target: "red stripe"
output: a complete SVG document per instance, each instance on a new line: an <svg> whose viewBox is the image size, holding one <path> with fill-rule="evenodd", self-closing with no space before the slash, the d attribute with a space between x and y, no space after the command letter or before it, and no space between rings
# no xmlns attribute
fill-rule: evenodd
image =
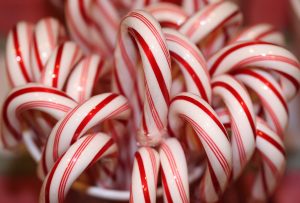
<svg viewBox="0 0 300 203"><path fill-rule="evenodd" d="M188 72L190 76L193 80L202 98L207 102L208 102L208 98L206 94L205 90L197 74L196 73L187 61L184 60L181 56L176 53L172 51L170 51L171 56L185 67L186 71Z"/></svg>
<svg viewBox="0 0 300 203"><path fill-rule="evenodd" d="M267 30L261 33L254 38L257 40L258 40L272 33L276 33L277 30L273 27L272 27Z"/></svg>
<svg viewBox="0 0 300 203"><path fill-rule="evenodd" d="M213 82L212 84L212 88L222 87L230 92L237 100L243 109L251 126L252 132L255 139L255 135L256 129L255 124L252 116L249 110L247 105L243 99L237 91L233 87L228 84L224 82L220 82L221 81L217 82Z"/></svg>
<svg viewBox="0 0 300 203"><path fill-rule="evenodd" d="M180 96L176 96L176 97L172 99L171 103L177 100L185 100L195 105L205 112L206 114L210 116L213 121L217 124L220 129L226 137L228 140L228 136L226 130L222 124L219 120L211 111L198 101L195 99L188 96L184 96L182 95Z"/></svg>
<svg viewBox="0 0 300 203"><path fill-rule="evenodd" d="M176 30L181 26L176 22L168 21L164 20L166 21L159 21L159 22L162 28L163 27L168 28L172 28Z"/></svg>
<svg viewBox="0 0 300 203"><path fill-rule="evenodd" d="M63 43L62 45L60 45L57 51L56 57L53 70L52 79L53 77L52 82L52 86L56 88L58 87L58 81L60 68L61 58L62 60L62 55L64 47Z"/></svg>
<svg viewBox="0 0 300 203"><path fill-rule="evenodd" d="M169 103L169 99L170 101L169 95L169 91L165 83L165 80L158 65L154 56L153 55L152 51L142 36L135 30L131 28L128 28L129 30L135 37L142 47L151 65L153 71L155 75L161 91L164 97L165 102L168 107Z"/></svg>
<svg viewBox="0 0 300 203"><path fill-rule="evenodd" d="M20 69L24 78L26 82L27 83L31 82L30 76L29 76L25 66L22 54L22 51L19 43L18 36L17 28L15 25L12 30L13 40L15 51L16 57L15 57L17 62L18 62ZM13 72L12 73L13 75Z"/></svg>
<svg viewBox="0 0 300 203"><path fill-rule="evenodd" d="M58 189L58 198L59 202L63 202L65 189L66 183L72 171L72 170L79 159L79 158L84 150L84 148L85 150L91 141L92 141L95 136L95 134L94 134L90 136L87 136L85 140L82 142L73 155L69 161L67 166L64 171L62 175Z"/></svg>
<svg viewBox="0 0 300 203"><path fill-rule="evenodd" d="M287 104L285 100L281 94L275 87L275 86L264 77L261 75L251 70L247 69L238 69L234 71L233 74L246 74L254 77L262 82L272 90L273 92L278 98L284 107L287 113L289 112L288 109Z"/></svg>
<svg viewBox="0 0 300 203"><path fill-rule="evenodd" d="M168 145L162 143L161 148L164 152L165 153L169 163L171 169L173 174L173 178L175 179L175 182L179 191L182 201L183 202L188 203L189 201L183 185L182 180L182 179L179 172L178 171L178 167L175 160L174 159L173 154Z"/></svg>
<svg viewBox="0 0 300 203"><path fill-rule="evenodd" d="M212 65L209 71L210 73L210 75L214 75L214 74L221 63L226 57L235 51L242 48L253 45L272 45L271 43L256 41L250 41L252 42L247 42L239 44L236 45L230 48L220 55L217 59Z"/></svg>
<svg viewBox="0 0 300 203"><path fill-rule="evenodd" d="M134 12L132 12L131 15L133 17L135 17L140 20L148 27L159 43L162 50L163 50L164 54L169 66L170 69L171 67L171 62L169 52L166 44L162 37L158 31L152 23L146 18L142 15L138 13Z"/></svg>
<svg viewBox="0 0 300 203"><path fill-rule="evenodd" d="M213 169L209 160L207 161L209 172L210 170L210 175L213 185L214 188L217 195L220 196L222 194L222 190L218 180Z"/></svg>
<svg viewBox="0 0 300 203"><path fill-rule="evenodd" d="M184 34L188 37L190 38L199 27L200 25L200 21L202 21L202 19L207 18L210 13L224 2L219 2L214 4L213 4L209 6L205 9L202 12L201 10L201 15L196 19L193 20L194 22ZM187 20L183 25L183 26L190 21L191 20Z"/></svg>
<svg viewBox="0 0 300 203"><path fill-rule="evenodd" d="M63 157L62 155L56 162L53 167L48 176L45 188L45 203L50 203L50 188L53 177L56 170L60 162Z"/></svg>
<svg viewBox="0 0 300 203"><path fill-rule="evenodd" d="M284 157L286 156L285 150L281 144L280 144L274 139L270 136L264 132L260 130L257 130L257 136L261 137L262 138L272 144L277 150L281 152Z"/></svg>
<svg viewBox="0 0 300 203"><path fill-rule="evenodd" d="M164 172L163 168L161 166L161 178L163 179L161 179L163 186L164 192L168 203L173 203L173 202L170 191L168 185Z"/></svg>
<svg viewBox="0 0 300 203"><path fill-rule="evenodd" d="M9 104L13 101L12 100L21 95L28 93L38 92L45 93L52 93L61 96L71 99L70 97L65 94L65 93L58 90L42 87L30 87L22 89L21 89L14 92L10 95L8 97L5 101L3 106L3 110L2 114L3 118L3 121L6 125L8 129L12 134L16 140L20 140L21 138L21 136L14 127L10 124L7 113Z"/></svg>
<svg viewBox="0 0 300 203"><path fill-rule="evenodd" d="M161 120L158 114L157 110L155 106L152 98L150 92L147 82L146 80L145 83L145 87L146 95L149 106L151 110L150 112L155 123L158 129L160 130L164 128L164 125ZM152 129L150 130L155 130L153 129Z"/></svg>
<svg viewBox="0 0 300 203"><path fill-rule="evenodd" d="M232 128L231 128L233 132L235 135L239 156L240 161L241 165L244 165L247 160L246 155L245 149L243 143L242 139L241 138L241 134L239 130L238 129L236 122L232 117L231 120L231 124Z"/></svg>
<svg viewBox="0 0 300 203"><path fill-rule="evenodd" d="M40 72L42 72L42 71L44 67L42 63L38 49L37 38L36 33L33 37L33 44L34 52L37 64Z"/></svg>
<svg viewBox="0 0 300 203"><path fill-rule="evenodd" d="M150 194L149 194L147 178L143 162L142 158L139 152L137 152L136 151L135 158L137 162L140 174L141 181L142 187L143 192L145 201L147 203L151 203Z"/></svg>
<svg viewBox="0 0 300 203"><path fill-rule="evenodd" d="M206 132L192 119L190 117L183 115L179 115L184 118L189 122L191 123L194 128L194 129L199 137L201 136L207 144L212 151L213 153L216 157L224 171L227 176L230 176L231 174L231 168L228 163L222 152L221 152L219 148L216 144Z"/></svg>
<svg viewBox="0 0 300 203"><path fill-rule="evenodd" d="M80 123L80 124L75 131L72 139L71 143L73 143L77 140L81 133L84 128L93 117L102 109L112 101L119 96L116 94L111 94L108 96L102 101L95 106L84 118Z"/></svg>

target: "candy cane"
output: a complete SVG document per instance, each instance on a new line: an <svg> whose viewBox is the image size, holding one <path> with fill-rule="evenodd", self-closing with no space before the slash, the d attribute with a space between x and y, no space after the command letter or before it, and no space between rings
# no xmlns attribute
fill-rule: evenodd
<svg viewBox="0 0 300 203"><path fill-rule="evenodd" d="M214 202L218 200L220 195L223 193L231 177L232 169L232 156L231 147L227 135L226 130L217 117L216 114L210 106L198 96L190 93L182 93L172 99L169 112L169 121L170 133L178 137L178 131L183 124L182 119L188 122L192 126L203 146L208 158L207 163L208 165L204 176L201 182L201 195L202 199L208 202Z"/></svg>
<svg viewBox="0 0 300 203"><path fill-rule="evenodd" d="M30 48L32 37L34 25L30 23L26 22L20 22L12 28L8 35L6 45L6 66L7 76L9 81L13 87L26 84L27 83L32 82L33 79L30 67Z"/></svg>
<svg viewBox="0 0 300 203"><path fill-rule="evenodd" d="M233 175L234 179L238 178L244 168L251 158L253 154L255 147L255 135L256 131L255 120L255 116L251 100L248 94L245 90L241 84L232 77L228 75L222 75L212 79L212 86L213 94L221 97L225 104L231 116L231 122L232 136L231 138L233 154Z"/></svg>
<svg viewBox="0 0 300 203"><path fill-rule="evenodd" d="M278 135L282 136L287 125L288 121L288 107L284 96L279 84L277 82L270 74L264 71L258 70L244 69L236 70L234 73L237 79L250 88L255 92L256 92L263 106L263 109L266 115L266 118L272 129L275 129Z"/></svg>
<svg viewBox="0 0 300 203"><path fill-rule="evenodd" d="M186 159L182 148L179 142L174 138L170 138L163 142L160 147L160 151L161 173L162 184L164 189L164 198L165 202L182 202L186 203L190 202L189 193L189 188L188 175Z"/></svg>
<svg viewBox="0 0 300 203"><path fill-rule="evenodd" d="M133 169L132 175L132 179L130 195L130 203L138 202L142 202L149 203L156 202L156 195L157 179L159 168L159 164L160 162L158 153L154 149L146 147L141 147L135 154Z"/></svg>
<svg viewBox="0 0 300 203"><path fill-rule="evenodd" d="M65 42L56 48L50 57L48 62L41 76L41 83L50 86L60 89L62 89L70 72L73 68L76 63L80 58L82 56L82 52L76 44L72 42Z"/></svg>
<svg viewBox="0 0 300 203"><path fill-rule="evenodd" d="M19 117L20 114L28 110L38 110L46 113L52 116L57 119L59 119L65 114L69 111L76 106L76 102L64 93L58 90L44 86L36 84L30 84L14 89L9 95L6 99L3 105L2 117L3 121L2 126L1 140L4 147L9 148L15 147L22 139L22 129Z"/></svg>
<svg viewBox="0 0 300 203"><path fill-rule="evenodd" d="M120 17L117 9L112 2L113 1L101 0L96 0L93 2L92 13L92 18L95 22L100 28L104 35L105 39L108 43L111 49L115 46L118 28L119 27Z"/></svg>
<svg viewBox="0 0 300 203"><path fill-rule="evenodd" d="M73 183L81 174L86 169L92 166L96 162L100 159L106 156L110 156L116 154L117 148L112 138L102 133L98 133L96 134L88 135L83 137L76 141L56 163L44 181L40 195L40 202L52 202L50 203L58 202L63 203L64 199L71 187Z"/></svg>
<svg viewBox="0 0 300 203"><path fill-rule="evenodd" d="M34 80L39 82L40 76L47 62L55 48L66 38L66 34L65 30L61 24L58 20L54 18L49 17L42 19L36 24L31 45L30 56L31 68Z"/></svg>
<svg viewBox="0 0 300 203"><path fill-rule="evenodd" d="M180 33L174 30L168 29L163 29L164 33L169 50L172 59L178 64L185 79L187 90L192 93L199 95L206 101L210 104L211 98L211 92L210 79L206 65L206 62L201 53L195 45L184 36Z"/></svg>
<svg viewBox="0 0 300 203"><path fill-rule="evenodd" d="M251 67L258 67L264 69L268 71L273 71L280 75L280 81L282 90L285 97L288 101L294 97L297 92L299 88L300 76L299 63L295 56L284 48L266 42L249 41L239 42L230 45L225 47L208 60L209 73L213 76L219 75L233 70L238 68Z"/></svg>
<svg viewBox="0 0 300 203"><path fill-rule="evenodd" d="M122 0L123 6L124 4L126 8L127 7L129 10L138 9L143 9L143 8L156 3L159 1L157 0L146 0L148 1L140 0Z"/></svg>
<svg viewBox="0 0 300 203"><path fill-rule="evenodd" d="M278 135L268 127L268 126L262 119L257 119L257 133L256 146L262 161L260 169L255 179L254 184L252 190L252 199L260 201L264 201L273 194L280 180L283 175L286 163L286 157L284 145L282 141Z"/></svg>
<svg viewBox="0 0 300 203"><path fill-rule="evenodd" d="M285 152L284 145L279 135L274 132L263 119L257 117L256 132L256 149L261 159L260 167L254 179L254 183L251 188L251 198L257 201L264 201L273 194L283 174L285 168L286 162ZM219 109L218 114L224 126L230 127L230 116L229 112L225 109Z"/></svg>
<svg viewBox="0 0 300 203"><path fill-rule="evenodd" d="M93 97L89 99L83 103L78 105L56 124L53 129L48 139L47 143L43 152L42 158L40 163L43 169L44 176L53 166L55 162L69 147L73 143L83 135L90 129L96 125L106 120L111 118L118 119L127 119L130 113L128 104L126 99L122 96L116 94L110 93L105 93Z"/></svg>
<svg viewBox="0 0 300 203"><path fill-rule="evenodd" d="M85 52L96 52L102 55L107 56L111 53L111 48L105 38L102 32L95 22L92 18L92 14L91 9L94 5L92 0L67 0L65 6L66 21L72 37L80 46Z"/></svg>
<svg viewBox="0 0 300 203"><path fill-rule="evenodd" d="M285 43L283 34L276 30L272 25L268 24L256 24L258 25L251 26L243 30L236 36L232 39L232 42L241 41L255 40L259 41L263 41L279 45L283 46Z"/></svg>
<svg viewBox="0 0 300 203"><path fill-rule="evenodd" d="M118 90L122 94L123 94L128 98L130 98L136 84L134 76L136 71L134 65L136 62L137 52L130 36L132 36L138 45L139 52L141 56L144 70L145 80L145 95L144 108L142 118L142 125L137 137L138 141L141 145L155 145L159 143L164 133L167 122L167 116L171 83L171 73L170 68L171 64L169 52L160 27L157 21L150 15L143 11L132 11L125 17L121 23L118 40L115 51L115 68L114 75ZM140 107L134 107L135 116L142 107L142 101L140 100ZM135 118L137 126L140 123L139 118Z"/></svg>
<svg viewBox="0 0 300 203"><path fill-rule="evenodd" d="M182 2L182 6L185 11L190 15L191 15L199 11L200 10L201 10L210 4L221 1L223 0L183 0Z"/></svg>
<svg viewBox="0 0 300 203"><path fill-rule="evenodd" d="M98 79L106 73L107 73L107 68L105 68L104 64L104 60L103 58L98 56L99 55L91 55L86 57L78 63L70 75L70 76L67 82L66 89L66 93L80 103L84 102L87 99L91 97L93 89L97 83Z"/></svg>
<svg viewBox="0 0 300 203"><path fill-rule="evenodd" d="M236 30L242 22L242 16L237 6L230 2L224 1L220 1L222 2L213 3L196 13L191 17L183 24L179 30L181 32L188 37L192 41L197 44L201 42L210 34L217 32L218 30L225 29L227 32L226 27L233 27L230 29ZM226 37L226 38L219 46L220 49L227 42L230 37ZM230 33L225 33L226 35Z"/></svg>
<svg viewBox="0 0 300 203"><path fill-rule="evenodd" d="M178 6L170 3L158 3L149 6L145 8L145 10L152 14L155 17L162 27L165 27L177 29L184 23L188 16L187 16L186 12L181 9L182 8Z"/></svg>

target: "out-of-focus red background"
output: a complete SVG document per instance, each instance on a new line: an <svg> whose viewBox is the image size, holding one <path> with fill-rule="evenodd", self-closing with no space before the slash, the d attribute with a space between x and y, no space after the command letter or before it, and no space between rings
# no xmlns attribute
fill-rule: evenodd
<svg viewBox="0 0 300 203"><path fill-rule="evenodd" d="M41 186L41 182L36 178L34 164L30 158L16 158L10 163L10 158L4 157L0 152L0 203L31 203L38 202L39 190ZM263 22L273 24L280 30L286 33L290 41L294 41L294 51L298 51L298 58L300 53L299 48L300 43L298 38L300 38L300 19L296 19L288 0L233 0L239 4L243 12L245 19L244 21L246 25L250 25ZM61 11L54 6L47 0L0 0L0 41L4 42L5 37L12 26L20 20L35 22L42 17L53 15L63 20L63 15ZM300 202L300 174L299 170L300 164L300 160L296 152L293 156L286 174L274 197L271 201L281 203ZM87 202L96 202L96 200L91 198L86 199L87 197L72 191L68 198L67 202L84 202L83 198ZM0 56L4 48L3 43L0 43ZM299 125L298 117L292 123ZM292 144L295 136L289 140ZM293 105L299 105L299 97L297 103Z"/></svg>

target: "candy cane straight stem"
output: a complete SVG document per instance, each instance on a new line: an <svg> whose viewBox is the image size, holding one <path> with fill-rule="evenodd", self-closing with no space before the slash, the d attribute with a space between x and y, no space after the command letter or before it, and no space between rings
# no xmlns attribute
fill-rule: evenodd
<svg viewBox="0 0 300 203"><path fill-rule="evenodd" d="M131 98L132 92L134 92L135 80L136 71L135 67L137 54L139 53L141 57L143 65L145 80L145 97L144 106L140 100L139 107L133 107L134 112L139 112L143 105L143 108L142 119L136 118L135 122L140 128L137 136L139 144L144 145L156 145L160 142L166 131L168 107L169 104L171 83L171 74L170 65L171 67L170 55L166 44L165 39L159 24L151 15L143 11L131 11L122 21L120 27L117 45L115 51L115 78L119 92L129 98ZM137 51L130 36L132 36L138 47Z"/></svg>

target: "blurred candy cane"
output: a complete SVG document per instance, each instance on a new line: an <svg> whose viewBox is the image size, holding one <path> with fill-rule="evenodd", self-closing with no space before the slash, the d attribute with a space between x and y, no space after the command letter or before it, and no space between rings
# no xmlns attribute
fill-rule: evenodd
<svg viewBox="0 0 300 203"><path fill-rule="evenodd" d="M230 120L232 132L231 141L232 145L233 165L233 177L234 179L238 178L241 173L246 165L250 160L254 152L255 148L255 137L256 131L255 116L253 108L251 99L247 92L240 83L231 76L227 75L221 75L212 79L212 85L213 95L221 97L225 104L230 114Z"/></svg>
<svg viewBox="0 0 300 203"><path fill-rule="evenodd" d="M255 40L259 41L263 41L279 45L283 46L285 43L283 34L277 30L276 29L276 28L269 24L257 24L244 29L245 30L243 30L231 40L232 42L241 41Z"/></svg>
<svg viewBox="0 0 300 203"><path fill-rule="evenodd" d="M162 27L168 28L172 28L177 29L184 23L188 16L187 15L182 9L182 8L174 4L168 3L155 3L157 4L153 4L145 8L145 10L152 14L155 17Z"/></svg>
<svg viewBox="0 0 300 203"><path fill-rule="evenodd" d="M190 202L189 191L188 173L186 160L185 155L181 146L179 142L174 138L170 138L163 142L160 147L160 153L159 151L160 156L161 168L161 177L162 183L164 190L164 202L177 202L188 203Z"/></svg>
<svg viewBox="0 0 300 203"><path fill-rule="evenodd" d="M244 84L253 90L258 96L262 104L264 113L269 124L275 131L279 136L283 136L286 127L288 123L288 108L286 100L284 96L281 88L277 81L273 77L273 76L265 71L260 70L242 69L238 69L233 72L235 77L239 80Z"/></svg>
<svg viewBox="0 0 300 203"><path fill-rule="evenodd" d="M261 167L255 179L254 184L252 190L252 199L260 201L265 201L274 193L276 188L282 177L285 169L286 161L286 157L284 145L282 141L278 135L268 127L268 126L262 119L257 119L257 133L256 146L258 151L261 158Z"/></svg>
<svg viewBox="0 0 300 203"><path fill-rule="evenodd" d="M82 53L78 46L73 42L65 42L56 48L51 55L45 68L41 76L41 83L50 86L60 89L62 89L63 88L67 78L69 74L74 67L77 61L78 62L82 55Z"/></svg>
<svg viewBox="0 0 300 203"><path fill-rule="evenodd" d="M140 53L144 69L145 83L145 97L143 114L141 119L137 118L143 105L141 98L137 98L138 106L133 106L136 126L142 123L137 136L139 144L144 145L156 145L160 142L166 131L168 107L170 94L171 82L171 73L170 69L171 65L170 55L166 44L165 39L159 24L154 18L154 17L143 11L132 11L122 20L120 27L119 35L115 51L115 66L114 77L118 91L130 99L133 92L137 91L135 75L136 73L135 65L137 60L137 54ZM137 51L133 42L130 36L132 36L138 46L138 52Z"/></svg>
<svg viewBox="0 0 300 203"><path fill-rule="evenodd" d="M14 87L28 83L33 81L30 65L30 50L32 39L34 25L30 23L22 21L15 25L9 33L7 38L6 47L6 57L5 55L6 69L7 77L12 87Z"/></svg>
<svg viewBox="0 0 300 203"><path fill-rule="evenodd" d="M210 4L203 9L199 11L189 18L186 21L179 30L181 32L185 35L192 41L197 44L204 43L204 47L214 47L208 52L210 56L210 54L224 46L230 38L233 33L237 30L240 25L242 21L242 17L241 13L236 5L230 2L226 1L223 1ZM204 40L208 38L212 38L209 43ZM219 36L218 32L221 32L221 39Z"/></svg>
<svg viewBox="0 0 300 203"><path fill-rule="evenodd" d="M207 168L204 176L201 182L201 196L204 201L210 202L214 202L219 200L220 195L224 192L232 174L232 155L230 143L228 139L226 130L217 117L216 113L213 110L207 103L198 96L191 93L182 93L172 99L169 112L169 121L170 133L178 137L179 130L183 125L182 119L188 122L193 128L197 134L199 139L202 144L207 155Z"/></svg>
<svg viewBox="0 0 300 203"><path fill-rule="evenodd" d="M143 0L122 0L123 5L130 11L134 9L143 9L143 8L156 3L160 0L145 0L147 1Z"/></svg>
<svg viewBox="0 0 300 203"><path fill-rule="evenodd" d="M97 55L89 55L83 59L75 66L73 71L71 73L67 81L66 89L66 93L74 99L79 103L83 102L92 96L92 92L99 78L107 73L107 68L105 68L104 61L103 57L101 57Z"/></svg>
<svg viewBox="0 0 300 203"><path fill-rule="evenodd" d="M297 59L292 53L285 49L281 47L267 42L255 41L244 41L242 42L237 42L225 47L209 59L208 63L209 71L212 77L232 71L238 68L252 67L258 67L258 68L277 73L280 77L280 82L282 91L287 101L293 98L296 94L299 88L300 78L300 68L299 63Z"/></svg>
<svg viewBox="0 0 300 203"><path fill-rule="evenodd" d="M159 168L160 160L159 162L159 157L158 153L154 149L147 147L141 147L135 154L133 169L132 176L132 180L130 192L130 203L138 202L142 202L149 203L156 202L156 195L157 179Z"/></svg>
<svg viewBox="0 0 300 203"><path fill-rule="evenodd" d="M221 1L223 0L182 0L182 6L185 11L190 15L191 15L201 10L210 4Z"/></svg>
<svg viewBox="0 0 300 203"><path fill-rule="evenodd" d="M112 138L102 133L98 133L96 134L91 134L83 137L78 140L68 148L65 154L59 159L57 161L52 169L44 181L40 195L40 202L63 203L65 197L70 189L72 185L75 181L86 169L90 167L94 164L100 159L104 157L113 155L117 152L117 148Z"/></svg>
<svg viewBox="0 0 300 203"><path fill-rule="evenodd" d="M30 56L32 74L35 82L40 80L40 76L53 51L62 41L66 39L66 32L64 28L58 20L54 18L48 17L49 18L44 18L38 21L38 23L36 24L31 45Z"/></svg>
<svg viewBox="0 0 300 203"><path fill-rule="evenodd" d="M40 164L43 169L43 174L46 175L52 168L56 160L58 160L61 156L70 146L73 143L86 133L93 127L101 123L106 120L111 119L120 119L126 120L130 114L129 106L126 99L122 96L116 94L110 93L105 93L90 98L83 103L78 105L56 124L53 129L48 139L46 146L45 146Z"/></svg>
<svg viewBox="0 0 300 203"><path fill-rule="evenodd" d="M36 84L29 84L24 86L14 89L9 95L6 99L3 105L2 116L2 124L1 141L5 148L10 148L15 147L22 139L22 126L20 122L20 115L24 112L30 110L38 110L46 113L52 116L58 120L63 117L66 113L76 106L77 103L63 92L59 91L59 90Z"/></svg>
<svg viewBox="0 0 300 203"><path fill-rule="evenodd" d="M119 15L118 8L116 8L112 1L108 0L94 0L93 5L91 9L92 14L92 18L98 26L101 31L103 34L110 47L110 48L114 48L116 42L118 29L119 27L120 20L121 20Z"/></svg>
<svg viewBox="0 0 300 203"><path fill-rule="evenodd" d="M92 18L92 14L91 9L94 5L92 0L67 0L65 6L65 12L67 25L70 31L72 37L80 46L86 53L93 52L99 53L104 56L110 56L112 49L106 40L104 35L100 28L97 24Z"/></svg>

